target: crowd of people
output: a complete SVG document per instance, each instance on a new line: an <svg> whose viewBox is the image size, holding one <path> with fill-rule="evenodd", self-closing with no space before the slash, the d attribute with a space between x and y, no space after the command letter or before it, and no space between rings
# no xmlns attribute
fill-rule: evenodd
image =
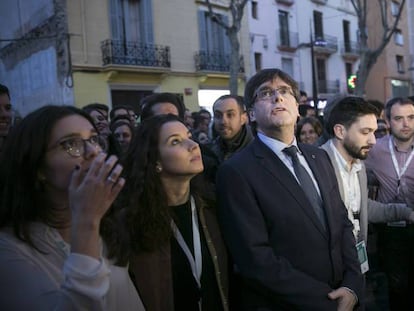
<svg viewBox="0 0 414 311"><path fill-rule="evenodd" d="M212 113L204 108L194 113L187 109L179 96L169 93L156 93L141 99L138 112L125 104L111 108L98 102L82 107L48 105L34 111L15 123L10 93L6 86L0 84L0 310L298 310L363 310L366 306L366 285L370 279L369 232L373 223L378 234L378 255L382 270L387 275L389 310L411 310L410 293L414 286L413 250L414 246L414 183L412 158L414 154L414 98L392 98L385 105L356 96L340 95L329 100L322 117L307 102L306 94L288 74L278 69L264 69L255 74L246 84L244 96L225 95L213 100Z"/></svg>

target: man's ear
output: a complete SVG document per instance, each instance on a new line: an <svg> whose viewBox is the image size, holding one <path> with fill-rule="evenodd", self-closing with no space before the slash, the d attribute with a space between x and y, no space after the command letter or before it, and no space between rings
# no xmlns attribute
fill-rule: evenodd
<svg viewBox="0 0 414 311"><path fill-rule="evenodd" d="M346 131L345 127L341 124L335 124L333 128L334 135L337 139L342 140L343 140L346 133Z"/></svg>
<svg viewBox="0 0 414 311"><path fill-rule="evenodd" d="M241 115L241 121L242 125L246 125L244 124L248 123L248 117L247 112L242 112Z"/></svg>
<svg viewBox="0 0 414 311"><path fill-rule="evenodd" d="M253 108L252 108L248 110L250 122L255 122L256 120L254 110Z"/></svg>

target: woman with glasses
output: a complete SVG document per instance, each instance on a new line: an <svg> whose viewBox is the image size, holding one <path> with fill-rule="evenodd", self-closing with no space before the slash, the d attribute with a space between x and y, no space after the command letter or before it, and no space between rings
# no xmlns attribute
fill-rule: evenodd
<svg viewBox="0 0 414 311"><path fill-rule="evenodd" d="M227 257L215 215L215 210L202 199L196 185L196 176L204 170L199 145L192 140L189 130L176 116L170 114L151 117L139 125L124 163L127 184L121 194L119 204L121 208L121 227L126 229L125 236L121 236L114 245L123 256L130 264L130 272L146 308L153 311L208 310L228 310L227 301Z"/></svg>
<svg viewBox="0 0 414 311"><path fill-rule="evenodd" d="M115 156L106 157L101 148L97 130L89 116L84 112L74 107L56 106L46 106L30 114L13 130L1 156L0 169L0 249L0 310L143 310L142 304L128 276L126 269L112 265L103 255L103 246L99 234L103 217L120 191L126 181L120 177L122 169Z"/></svg>

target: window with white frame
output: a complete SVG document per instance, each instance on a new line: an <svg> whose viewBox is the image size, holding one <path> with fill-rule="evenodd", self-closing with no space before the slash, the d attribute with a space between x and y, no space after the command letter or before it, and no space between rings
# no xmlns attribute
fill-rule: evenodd
<svg viewBox="0 0 414 311"><path fill-rule="evenodd" d="M260 71L262 68L262 54L260 53L254 53L255 64L255 68L256 72Z"/></svg>
<svg viewBox="0 0 414 311"><path fill-rule="evenodd" d="M391 4L391 12L393 16L397 16L400 8L400 3L399 3L396 1L392 1Z"/></svg>
<svg viewBox="0 0 414 311"><path fill-rule="evenodd" d="M397 70L399 73L403 73L405 72L404 67L405 67L404 64L404 57L400 55L396 55L396 60Z"/></svg>
<svg viewBox="0 0 414 311"><path fill-rule="evenodd" d="M293 61L291 58L283 58L283 56L281 60L282 70L287 73L292 77L294 76Z"/></svg>
<svg viewBox="0 0 414 311"><path fill-rule="evenodd" d="M251 10L252 18L254 19L258 19L258 2L256 1L252 1L251 4Z"/></svg>
<svg viewBox="0 0 414 311"><path fill-rule="evenodd" d="M394 40L395 44L400 45L404 45L404 40L402 32L400 29L397 29L394 34Z"/></svg>

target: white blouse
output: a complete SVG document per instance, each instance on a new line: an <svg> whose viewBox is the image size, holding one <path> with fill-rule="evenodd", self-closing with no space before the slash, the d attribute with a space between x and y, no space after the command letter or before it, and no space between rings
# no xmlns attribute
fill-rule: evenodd
<svg viewBox="0 0 414 311"><path fill-rule="evenodd" d="M107 259L101 256L100 260L84 255L70 252L70 245L63 240L57 230L40 223L33 223L30 227L30 233L33 243L39 250L33 248L16 238L11 229L0 231L0 310L123 310L128 311L136 310L141 311L145 309L128 274L127 268L112 265Z"/></svg>

